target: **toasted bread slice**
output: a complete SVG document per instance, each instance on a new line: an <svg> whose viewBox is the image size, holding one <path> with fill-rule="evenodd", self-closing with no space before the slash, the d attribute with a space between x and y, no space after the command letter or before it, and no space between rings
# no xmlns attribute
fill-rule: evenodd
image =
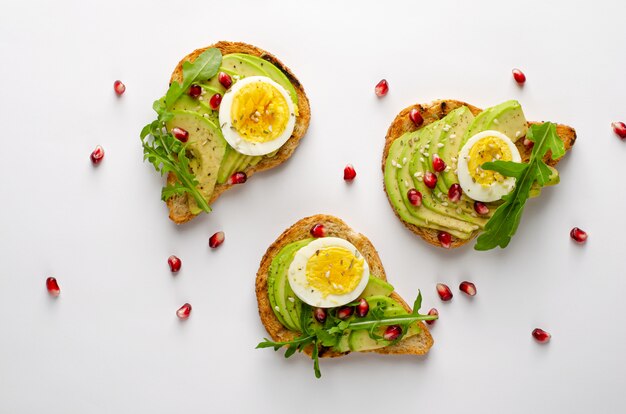
<svg viewBox="0 0 626 414"><path fill-rule="evenodd" d="M256 280L256 293L260 318L268 333L274 341L287 341L295 339L299 334L285 328L276 317L271 307L268 294L268 274L270 265L275 255L286 245L293 242L311 237L310 230L315 224L321 224L325 226L327 236L332 236L342 238L353 244L365 258L372 273L385 281L386 275L381 261L376 250L370 241L363 235L354 231L343 221L333 216L320 214L302 219L283 232L267 250L261 261ZM406 354L421 355L427 353L433 344L433 338L423 322L419 322L421 330L419 334L405 339L393 345L371 351L383 354ZM339 353L331 349L322 348L319 357L337 357L346 355L350 352ZM410 306L394 291L391 296L403 304L406 310L410 312ZM311 350L305 350L308 354Z"/></svg>
<svg viewBox="0 0 626 414"><path fill-rule="evenodd" d="M382 159L382 166L383 174L391 143L405 133L414 131L442 118L455 109L466 105L475 116L483 110L470 104L456 100L438 100L427 104L416 104L403 109L396 117L388 129ZM442 247L437 237L438 231L417 226L403 220L394 208L388 193L387 196L389 202L394 212L407 228L430 244ZM573 128L566 125L557 124L557 133L564 143L565 150L569 152L576 140L576 132ZM408 116L413 107L419 110L424 119L424 123L418 128ZM523 139L519 139L516 144L523 161L528 162L532 150L523 145ZM474 232L470 238L466 240L459 239L453 236L452 239L451 248L459 247L466 244L480 234L480 230ZM551 159L551 152L547 153L544 161L551 166L555 166L561 158L555 160ZM543 122L528 122L528 124L540 124Z"/></svg>
<svg viewBox="0 0 626 414"><path fill-rule="evenodd" d="M310 120L310 108L308 99L302 86L293 73L277 58L271 54L255 46L239 42L220 41L212 45L194 51L186 56L179 62L171 76L170 82L177 81L182 81L182 66L185 61L193 61L205 50L213 47L219 49L223 55L234 53L243 53L259 57L273 64L285 74L296 90L298 97L298 112L293 133L289 139L279 150L276 155L270 158L264 158L257 164L244 170L248 178L258 172L275 167L283 163L292 155L308 128ZM188 195L171 197L166 203L168 207L170 219L179 224L187 222L195 217L190 210L188 204ZM232 184L216 184L209 204L212 204L222 193L230 188ZM176 182L176 175L169 173L167 179L167 183L172 184Z"/></svg>

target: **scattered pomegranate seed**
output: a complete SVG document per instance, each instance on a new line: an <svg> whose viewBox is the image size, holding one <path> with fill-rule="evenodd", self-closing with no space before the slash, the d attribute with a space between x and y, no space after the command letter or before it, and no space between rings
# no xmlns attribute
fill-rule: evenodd
<svg viewBox="0 0 626 414"><path fill-rule="evenodd" d="M439 172L440 172L444 171L446 167L446 163L436 154L432 154L432 163L434 171Z"/></svg>
<svg viewBox="0 0 626 414"><path fill-rule="evenodd" d="M459 201L460 201L462 194L462 189L460 185L461 184L455 183L450 186L448 193L448 197L450 201L455 203Z"/></svg>
<svg viewBox="0 0 626 414"><path fill-rule="evenodd" d="M512 70L512 73L515 80L518 84L523 85L525 82L526 81L526 77L524 73L519 69L516 68Z"/></svg>
<svg viewBox="0 0 626 414"><path fill-rule="evenodd" d="M418 191L416 189L412 188L413 189L409 189L407 193L407 197L410 203L415 206L419 207L422 203L422 194Z"/></svg>
<svg viewBox="0 0 626 414"><path fill-rule="evenodd" d="M326 310L323 308L314 308L313 315L314 313L314 317L318 322L323 324L326 320L327 316Z"/></svg>
<svg viewBox="0 0 626 414"><path fill-rule="evenodd" d="M464 281L459 285L459 289L464 293L470 296L475 296L477 292L475 285L472 282Z"/></svg>
<svg viewBox="0 0 626 414"><path fill-rule="evenodd" d="M97 145L90 155L90 158L93 164L99 164L102 160L104 157L105 153L103 147L99 145Z"/></svg>
<svg viewBox="0 0 626 414"><path fill-rule="evenodd" d="M228 74L224 72L220 72L218 76L218 80L219 82L224 88L229 89L232 84L232 78Z"/></svg>
<svg viewBox="0 0 626 414"><path fill-rule="evenodd" d="M615 134L617 134L620 138L625 139L626 139L626 125L625 123L620 121L621 122L613 122L611 125Z"/></svg>
<svg viewBox="0 0 626 414"><path fill-rule="evenodd" d="M344 169L344 180L349 181L353 181L356 176L356 172L354 168L351 164L348 164Z"/></svg>
<svg viewBox="0 0 626 414"><path fill-rule="evenodd" d="M440 242L442 247L447 249L451 247L451 235L448 233L443 231L439 231L437 236L439 241Z"/></svg>
<svg viewBox="0 0 626 414"><path fill-rule="evenodd" d="M436 187L437 181L437 176L431 172L429 171L424 172L423 181L424 183L428 188L433 189Z"/></svg>
<svg viewBox="0 0 626 414"><path fill-rule="evenodd" d="M245 183L247 180L247 176L245 172L235 172L230 176L228 180L228 184L232 185Z"/></svg>
<svg viewBox="0 0 626 414"><path fill-rule="evenodd" d="M383 79L376 85L375 90L375 94L379 97L383 97L388 93L389 87L388 82L384 79Z"/></svg>
<svg viewBox="0 0 626 414"><path fill-rule="evenodd" d="M354 312L354 308L350 306L342 306L344 307L340 307L337 311L337 318L344 320L349 318Z"/></svg>
<svg viewBox="0 0 626 414"><path fill-rule="evenodd" d="M452 299L453 295L452 291L450 289L446 284L439 283L436 285L436 289L439 296L442 301L448 301Z"/></svg>
<svg viewBox="0 0 626 414"><path fill-rule="evenodd" d="M439 314L436 308L431 308L428 313L428 315L436 315L438 316ZM426 320L425 322L429 325L433 325L437 320L438 319L434 319L432 320Z"/></svg>
<svg viewBox="0 0 626 414"><path fill-rule="evenodd" d="M184 129L178 127L174 127L171 131L172 134L175 138L184 143L188 141L189 135L188 131Z"/></svg>
<svg viewBox="0 0 626 414"><path fill-rule="evenodd" d="M534 142L527 138L524 138L523 144L526 148L530 149L534 146Z"/></svg>
<svg viewBox="0 0 626 414"><path fill-rule="evenodd" d="M356 316L360 317L364 317L368 314L369 310L369 304L366 299L362 298L361 298L359 303L356 307Z"/></svg>
<svg viewBox="0 0 626 414"><path fill-rule="evenodd" d="M192 84L189 89L188 91L188 95L194 98L195 98L199 97L202 93L202 88L200 85L196 84Z"/></svg>
<svg viewBox="0 0 626 414"><path fill-rule="evenodd" d="M393 341L397 339L402 333L402 328L398 325L389 325L385 330L384 335L383 333L383 338L388 341Z"/></svg>
<svg viewBox="0 0 626 414"><path fill-rule="evenodd" d="M182 262L177 256L173 255L171 255L168 259L168 264L172 272L174 273L178 272L181 268L182 264Z"/></svg>
<svg viewBox="0 0 626 414"><path fill-rule="evenodd" d="M318 238L325 237L326 233L326 230L323 224L316 224L311 228L310 232L313 237Z"/></svg>
<svg viewBox="0 0 626 414"><path fill-rule="evenodd" d="M124 84L120 80L116 80L114 83L114 90L117 95L120 96L125 93L126 88Z"/></svg>
<svg viewBox="0 0 626 414"><path fill-rule="evenodd" d="M484 203L477 201L475 201L474 204L474 209L478 215L485 215L489 213L490 210L489 209Z"/></svg>
<svg viewBox="0 0 626 414"><path fill-rule="evenodd" d="M187 320L190 315L192 308L190 304L189 303L184 303L176 312L176 314L180 320Z"/></svg>
<svg viewBox="0 0 626 414"><path fill-rule="evenodd" d="M218 93L215 93L210 99L209 103L210 107L214 110L217 110L219 107L221 103L222 99L222 95Z"/></svg>
<svg viewBox="0 0 626 414"><path fill-rule="evenodd" d="M545 343L549 342L551 338L551 334L539 328L535 328L532 332L532 337L540 343Z"/></svg>
<svg viewBox="0 0 626 414"><path fill-rule="evenodd" d="M421 114L417 108L412 108L409 114L409 117L414 124L419 127L419 126L423 124L424 120Z"/></svg>
<svg viewBox="0 0 626 414"><path fill-rule="evenodd" d="M49 294L54 297L58 297L60 293L60 289L57 280L53 277L48 277L46 280L46 287Z"/></svg>
<svg viewBox="0 0 626 414"><path fill-rule="evenodd" d="M570 233L570 237L578 243L583 243L587 240L588 236L586 232L579 228L578 227L574 227L571 231Z"/></svg>
<svg viewBox="0 0 626 414"><path fill-rule="evenodd" d="M209 246L212 248L216 248L220 246L224 241L225 239L225 235L223 231L219 231L212 235L209 240Z"/></svg>

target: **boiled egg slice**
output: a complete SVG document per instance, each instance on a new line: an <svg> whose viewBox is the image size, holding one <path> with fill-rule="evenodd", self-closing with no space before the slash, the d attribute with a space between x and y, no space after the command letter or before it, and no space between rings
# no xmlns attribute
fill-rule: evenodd
<svg viewBox="0 0 626 414"><path fill-rule="evenodd" d="M369 265L357 248L349 242L335 236L316 239L296 252L294 259L288 268L288 281L296 296L309 305L316 307L328 308L344 305L356 299L364 291L369 279Z"/></svg>

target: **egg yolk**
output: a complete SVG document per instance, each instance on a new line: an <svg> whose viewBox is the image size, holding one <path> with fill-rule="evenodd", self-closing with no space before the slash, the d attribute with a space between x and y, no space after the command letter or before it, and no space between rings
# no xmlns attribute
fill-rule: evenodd
<svg viewBox="0 0 626 414"><path fill-rule="evenodd" d="M504 178L501 174L491 170L483 170L481 167L484 163L498 160L507 161L512 160L512 154L508 145L500 139L492 136L488 136L477 141L472 147L469 152L469 158L468 165L469 173L474 181L486 187L496 182L503 182Z"/></svg>
<svg viewBox="0 0 626 414"><path fill-rule="evenodd" d="M247 141L258 143L269 142L279 137L286 128L290 115L287 101L277 88L270 84L262 82L253 82L242 87L233 98L230 115L233 127L241 137Z"/></svg>
<svg viewBox="0 0 626 414"><path fill-rule="evenodd" d="M330 247L318 250L308 259L306 267L306 277L310 286L320 292L325 299L330 294L339 295L351 292L357 287L361 279L364 267L364 260L357 252L351 251L342 247Z"/></svg>

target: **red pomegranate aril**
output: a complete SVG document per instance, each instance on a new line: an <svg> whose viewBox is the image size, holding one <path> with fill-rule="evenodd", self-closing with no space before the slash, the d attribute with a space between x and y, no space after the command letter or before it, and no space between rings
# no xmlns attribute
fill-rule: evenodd
<svg viewBox="0 0 626 414"><path fill-rule="evenodd" d="M323 324L326 320L327 316L326 310L323 308L314 308L313 313L314 317L318 322Z"/></svg>
<svg viewBox="0 0 626 414"><path fill-rule="evenodd" d="M383 79L376 85L375 90L375 94L379 97L383 97L388 93L389 87L388 82L384 79Z"/></svg>
<svg viewBox="0 0 626 414"><path fill-rule="evenodd" d="M97 145L90 155L90 158L93 164L99 164L102 160L104 157L105 153L103 147L99 145Z"/></svg>
<svg viewBox="0 0 626 414"><path fill-rule="evenodd" d="M184 303L176 312L176 314L179 319L183 320L187 319L190 315L192 308L190 304L188 303Z"/></svg>
<svg viewBox="0 0 626 414"><path fill-rule="evenodd" d="M532 335L535 340L540 343L545 343L549 342L551 338L551 334L539 328L535 328L532 332Z"/></svg>
<svg viewBox="0 0 626 414"><path fill-rule="evenodd" d="M424 121L423 117L417 108L412 108L409 114L409 117L413 123L417 126L421 126L422 125Z"/></svg>
<svg viewBox="0 0 626 414"><path fill-rule="evenodd" d="M223 231L219 231L212 235L209 239L209 246L212 248L216 248L220 246L224 241L225 239L225 235Z"/></svg>
<svg viewBox="0 0 626 414"><path fill-rule="evenodd" d="M216 93L210 98L209 103L210 107L214 110L217 110L219 107L221 103L222 99L222 95L218 93Z"/></svg>
<svg viewBox="0 0 626 414"><path fill-rule="evenodd" d="M344 320L349 318L354 312L354 308L350 306L343 306L337 310L337 318Z"/></svg>
<svg viewBox="0 0 626 414"><path fill-rule="evenodd" d="M484 203L477 201L475 202L474 203L474 209L478 215L485 215L489 213L489 209Z"/></svg>
<svg viewBox="0 0 626 414"><path fill-rule="evenodd" d="M439 296L442 301L448 301L452 299L453 295L453 294L451 290L447 285L442 283L438 283L436 286L436 289Z"/></svg>
<svg viewBox="0 0 626 414"><path fill-rule="evenodd" d="M524 84L526 80L526 76L525 75L520 69L514 68L512 71L513 76L515 80L518 84L522 85Z"/></svg>
<svg viewBox="0 0 626 414"><path fill-rule="evenodd" d="M473 282L464 281L459 285L459 289L464 293L470 296L475 296L477 292L476 288Z"/></svg>
<svg viewBox="0 0 626 414"><path fill-rule="evenodd" d="M412 188L407 191L407 197L410 203L414 206L418 207L422 205L422 194L418 191L416 189Z"/></svg>
<svg viewBox="0 0 626 414"><path fill-rule="evenodd" d="M311 228L310 233L313 237L318 238L325 237L326 233L326 230L323 224L316 224Z"/></svg>
<svg viewBox="0 0 626 414"><path fill-rule="evenodd" d="M224 72L220 72L218 75L218 80L219 82L224 88L229 89L232 84L232 80L231 76Z"/></svg>
<svg viewBox="0 0 626 414"><path fill-rule="evenodd" d="M625 139L626 139L626 125L624 122L618 121L617 122L613 122L611 125L615 134L617 134L620 138Z"/></svg>
<svg viewBox="0 0 626 414"><path fill-rule="evenodd" d="M182 261L176 256L175 255L171 255L168 259L168 264L170 268L171 272L175 273L179 271L180 270L182 265Z"/></svg>
<svg viewBox="0 0 626 414"><path fill-rule="evenodd" d="M461 199L462 193L462 189L460 185L461 184L455 183L450 186L448 193L448 197L451 202L457 203Z"/></svg>
<svg viewBox="0 0 626 414"><path fill-rule="evenodd" d="M48 277L46 280L46 287L49 294L54 297L58 297L60 293L60 289L57 280L53 277Z"/></svg>
<svg viewBox="0 0 626 414"><path fill-rule="evenodd" d="M199 97L202 93L202 88L200 85L196 84L192 84L189 89L188 91L188 95L194 98L195 98Z"/></svg>
<svg viewBox="0 0 626 414"><path fill-rule="evenodd" d="M364 317L368 315L369 309L369 304L366 299L362 298L361 298L358 305L356 307L356 316L360 317Z"/></svg>
<svg viewBox="0 0 626 414"><path fill-rule="evenodd" d="M234 185L237 184L242 184L246 182L247 180L247 176L245 172L235 172L230 176L228 180L228 184Z"/></svg>
<svg viewBox="0 0 626 414"><path fill-rule="evenodd" d="M527 138L524 138L523 144L526 148L530 149L534 146L534 142Z"/></svg>
<svg viewBox="0 0 626 414"><path fill-rule="evenodd" d="M439 231L437 236L440 243L442 247L447 249L451 247L451 240L452 242L451 235L448 233L443 231Z"/></svg>
<svg viewBox="0 0 626 414"><path fill-rule="evenodd" d="M588 236L586 232L581 229L577 227L574 227L570 232L570 236L572 239L578 243L583 243L587 240Z"/></svg>
<svg viewBox="0 0 626 414"><path fill-rule="evenodd" d="M439 314L436 308L431 308L428 313L429 317L430 316L436 315L438 317ZM431 320L426 320L425 322L429 325L433 325L436 321L439 318Z"/></svg>
<svg viewBox="0 0 626 414"><path fill-rule="evenodd" d="M393 341L397 339L402 333L402 328L398 325L389 325L385 330L383 337L386 341Z"/></svg>
<svg viewBox="0 0 626 414"><path fill-rule="evenodd" d="M423 181L424 183L428 188L433 189L436 187L437 181L437 176L433 173L429 171L424 172Z"/></svg>
<svg viewBox="0 0 626 414"><path fill-rule="evenodd" d="M344 180L347 181L353 181L356 176L356 172L354 168L351 164L348 164L344 169Z"/></svg>
<svg viewBox="0 0 626 414"><path fill-rule="evenodd" d="M433 154L432 156L432 160L433 170L437 172L441 172L445 170L446 166L446 164L437 154Z"/></svg>
<svg viewBox="0 0 626 414"><path fill-rule="evenodd" d="M114 90L117 95L120 96L125 93L126 88L124 84L120 80L116 80L114 83Z"/></svg>
<svg viewBox="0 0 626 414"><path fill-rule="evenodd" d="M188 131L184 129L178 127L174 127L171 131L172 134L175 138L184 143L188 141L189 135Z"/></svg>

